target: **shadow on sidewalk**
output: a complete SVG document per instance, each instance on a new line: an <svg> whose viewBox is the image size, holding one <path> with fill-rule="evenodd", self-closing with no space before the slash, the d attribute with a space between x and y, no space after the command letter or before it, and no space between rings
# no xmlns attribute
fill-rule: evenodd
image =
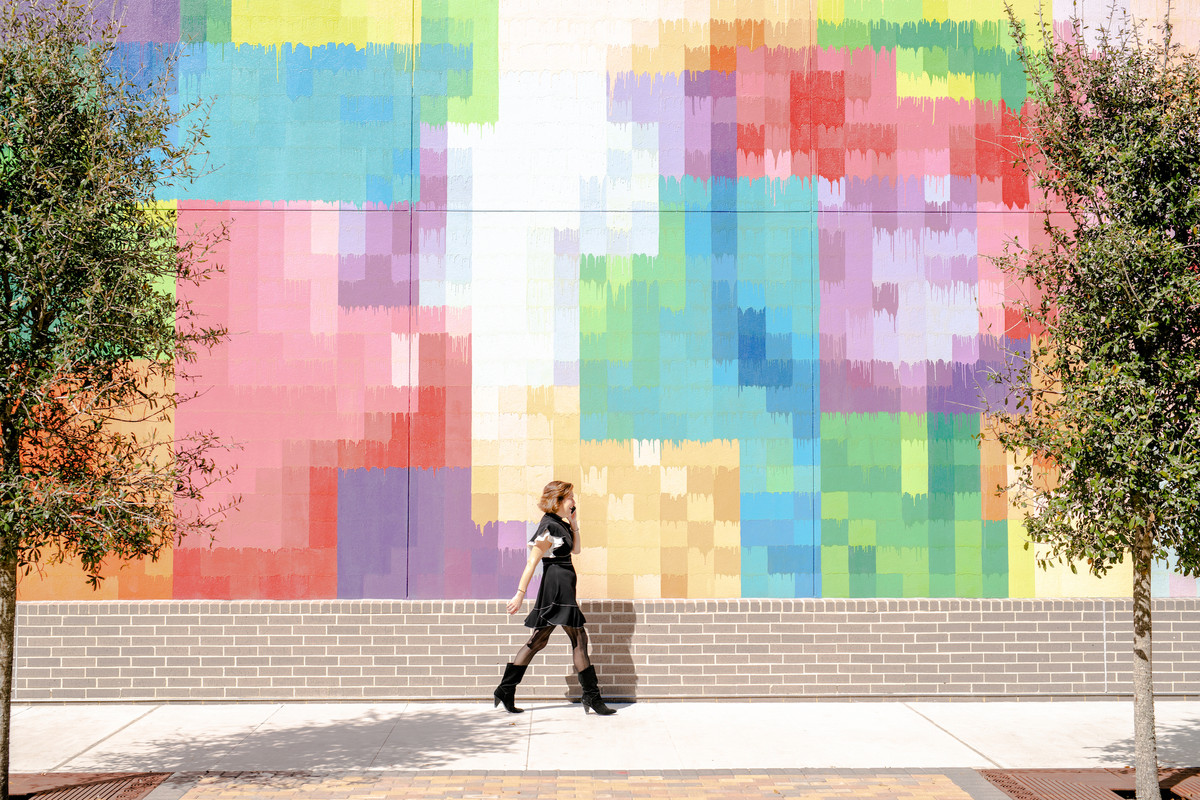
<svg viewBox="0 0 1200 800"><path fill-rule="evenodd" d="M1156 727L1158 758L1161 767L1200 767L1200 714L1195 719L1180 723L1164 724L1159 722ZM1134 764L1134 741L1131 730L1129 736L1102 747L1093 748L1104 754L1106 759L1129 765Z"/></svg>
<svg viewBox="0 0 1200 800"><path fill-rule="evenodd" d="M89 765L111 771L284 771L390 769L435 769L476 756L489 755L504 758L504 751L512 751L515 769L524 764L525 730L512 715L492 713L491 707L483 704L458 708L444 708L412 703L404 710L390 711L363 705L361 714L337 719L320 718L318 711L308 719L288 705L253 729L212 735L201 729L190 733L172 729L168 735L147 731L146 737L125 737L121 747L100 748L84 755Z"/></svg>

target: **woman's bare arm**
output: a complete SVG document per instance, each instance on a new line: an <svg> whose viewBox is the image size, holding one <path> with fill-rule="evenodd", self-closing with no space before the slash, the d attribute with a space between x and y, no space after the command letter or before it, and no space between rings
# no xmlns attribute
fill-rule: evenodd
<svg viewBox="0 0 1200 800"><path fill-rule="evenodd" d="M517 591L506 607L508 614L515 614L520 608L524 599L528 586L539 562L551 545L549 541L544 540L533 543L530 549L526 565L520 578Z"/></svg>

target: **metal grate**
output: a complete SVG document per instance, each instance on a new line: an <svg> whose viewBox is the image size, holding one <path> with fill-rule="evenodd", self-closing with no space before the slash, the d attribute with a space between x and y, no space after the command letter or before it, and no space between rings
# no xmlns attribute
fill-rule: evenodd
<svg viewBox="0 0 1200 800"><path fill-rule="evenodd" d="M1116 800L1133 797L1135 775L1133 769L1044 770L980 770L982 775L1015 800ZM1160 769L1159 780L1163 800L1200 800L1200 769Z"/></svg>
<svg viewBox="0 0 1200 800"><path fill-rule="evenodd" d="M139 800L144 797L168 777L170 773L107 774L85 773L60 773L29 776L23 782L18 776L14 776L12 797L16 800Z"/></svg>

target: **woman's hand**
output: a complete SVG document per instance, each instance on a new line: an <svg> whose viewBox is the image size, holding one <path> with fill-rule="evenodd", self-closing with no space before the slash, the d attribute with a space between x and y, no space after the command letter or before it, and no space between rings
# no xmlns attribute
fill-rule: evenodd
<svg viewBox="0 0 1200 800"><path fill-rule="evenodd" d="M525 592L518 591L508 603L506 607L507 613L511 615L515 614L521 608L525 596Z"/></svg>

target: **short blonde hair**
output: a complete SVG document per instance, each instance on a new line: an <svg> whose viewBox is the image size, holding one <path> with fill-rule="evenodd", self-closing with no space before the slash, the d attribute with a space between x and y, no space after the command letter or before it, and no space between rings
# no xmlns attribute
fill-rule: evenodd
<svg viewBox="0 0 1200 800"><path fill-rule="evenodd" d="M552 481L545 486L541 498L537 504L539 509L546 513L552 513L573 490L573 484L561 481Z"/></svg>

